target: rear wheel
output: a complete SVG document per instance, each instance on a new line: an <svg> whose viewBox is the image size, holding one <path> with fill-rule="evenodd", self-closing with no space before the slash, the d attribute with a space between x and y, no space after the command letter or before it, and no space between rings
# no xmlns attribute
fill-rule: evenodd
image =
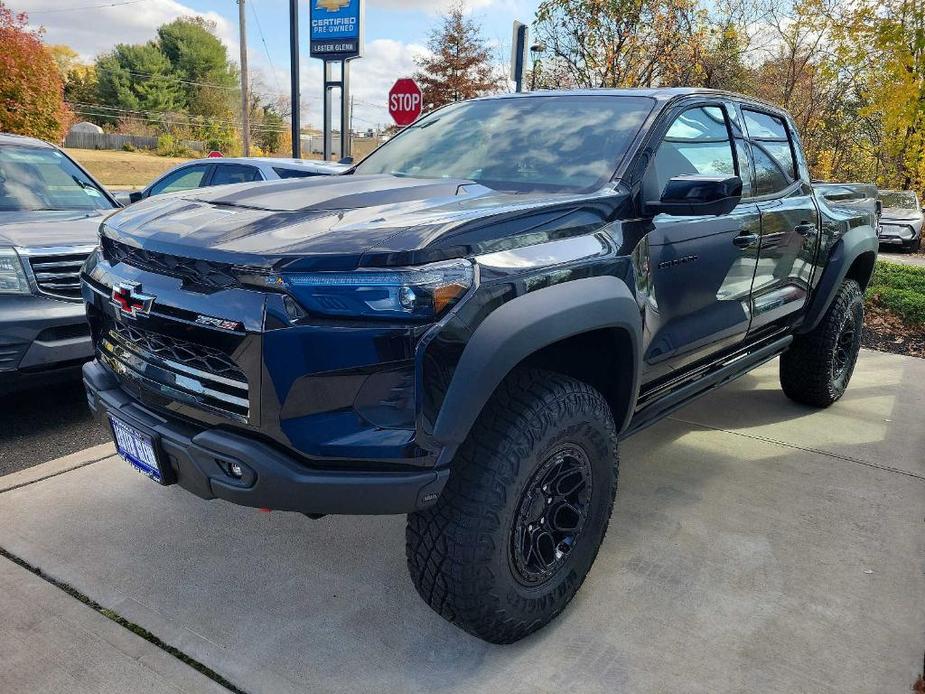
<svg viewBox="0 0 925 694"><path fill-rule="evenodd" d="M863 295L858 282L846 279L821 323L811 332L796 337L791 347L782 356L780 362L780 379L783 390L788 397L798 402L818 407L828 407L842 397L854 372L861 344L864 312Z"/></svg>
<svg viewBox="0 0 925 694"><path fill-rule="evenodd" d="M554 620L575 595L594 561L610 520L617 480L617 434L608 406L602 395L587 384L561 375L537 370L517 370L505 380L494 395L455 458L447 487L434 507L408 516L406 551L411 578L420 595L436 612L465 630L491 643L512 643Z"/></svg>

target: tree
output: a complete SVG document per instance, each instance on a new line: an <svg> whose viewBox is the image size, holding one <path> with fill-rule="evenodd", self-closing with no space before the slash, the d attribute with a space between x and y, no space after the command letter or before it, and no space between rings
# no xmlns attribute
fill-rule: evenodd
<svg viewBox="0 0 925 694"><path fill-rule="evenodd" d="M85 64L80 61L79 54L67 45L60 44L47 47L58 67L61 77L64 82L64 95L65 101L73 106L83 107L96 101L98 93L98 85L94 66Z"/></svg>
<svg viewBox="0 0 925 694"><path fill-rule="evenodd" d="M430 110L457 101L473 98L497 90L499 82L491 62L491 52L476 23L470 19L466 19L461 5L457 5L448 12L431 34L427 44L432 54L415 60L420 70L413 76L423 91L425 109Z"/></svg>
<svg viewBox="0 0 925 694"><path fill-rule="evenodd" d="M24 13L14 13L0 0L0 99L0 131L22 134L58 142L63 137L70 115L63 102L63 85L56 62L42 41L42 32L28 29L28 16Z"/></svg>
<svg viewBox="0 0 925 694"><path fill-rule="evenodd" d="M180 18L157 29L158 47L168 60L184 94L183 102L192 114L210 117L224 117L231 113L237 100L237 71L228 59L227 48L214 34L215 24L201 17Z"/></svg>
<svg viewBox="0 0 925 694"><path fill-rule="evenodd" d="M182 84L177 81L170 62L154 42L140 45L118 44L113 51L96 59L96 70L99 86L99 96L103 103L111 108L126 111L155 112L163 113L183 109L185 99ZM116 111L111 120L116 121Z"/></svg>
<svg viewBox="0 0 925 694"><path fill-rule="evenodd" d="M552 61L567 71L571 82L581 87L639 87L670 86L697 84L702 77L701 57L706 41L706 13L695 0L543 0L536 11L535 30L538 40L544 43Z"/></svg>

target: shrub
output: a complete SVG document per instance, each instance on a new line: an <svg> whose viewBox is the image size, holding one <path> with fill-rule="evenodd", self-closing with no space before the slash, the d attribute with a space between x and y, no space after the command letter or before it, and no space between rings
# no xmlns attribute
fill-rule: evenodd
<svg viewBox="0 0 925 694"><path fill-rule="evenodd" d="M925 326L925 267L907 266L878 261L874 276L867 292L868 299L896 314L905 322L912 326Z"/></svg>

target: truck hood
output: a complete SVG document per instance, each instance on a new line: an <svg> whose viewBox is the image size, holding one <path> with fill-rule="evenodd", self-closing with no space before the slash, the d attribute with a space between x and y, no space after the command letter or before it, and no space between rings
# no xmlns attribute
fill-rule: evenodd
<svg viewBox="0 0 925 694"><path fill-rule="evenodd" d="M96 245L100 222L110 211L26 211L22 212L0 212L0 246L38 247Z"/></svg>
<svg viewBox="0 0 925 694"><path fill-rule="evenodd" d="M924 215L916 210L905 208L884 208L881 219L887 221L921 222Z"/></svg>
<svg viewBox="0 0 925 694"><path fill-rule="evenodd" d="M359 264L396 265L466 255L477 245L477 241L459 242L458 230L489 218L517 216L547 206L572 208L590 196L497 192L471 181L448 179L416 179L384 175L344 176L233 185L157 197L122 210L106 222L106 234L115 240L150 250L186 257L257 267L316 269L351 269Z"/></svg>

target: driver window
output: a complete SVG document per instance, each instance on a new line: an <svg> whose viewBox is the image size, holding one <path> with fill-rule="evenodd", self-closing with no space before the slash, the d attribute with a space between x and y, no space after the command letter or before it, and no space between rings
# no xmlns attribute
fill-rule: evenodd
<svg viewBox="0 0 925 694"><path fill-rule="evenodd" d="M653 185L660 196L671 178L683 175L735 175L735 163L723 109L716 105L689 109L681 114L672 124L658 149L648 175L654 178Z"/></svg>
<svg viewBox="0 0 925 694"><path fill-rule="evenodd" d="M208 167L204 165L196 165L175 172L167 176L152 186L150 193L152 195L190 190L201 186Z"/></svg>

